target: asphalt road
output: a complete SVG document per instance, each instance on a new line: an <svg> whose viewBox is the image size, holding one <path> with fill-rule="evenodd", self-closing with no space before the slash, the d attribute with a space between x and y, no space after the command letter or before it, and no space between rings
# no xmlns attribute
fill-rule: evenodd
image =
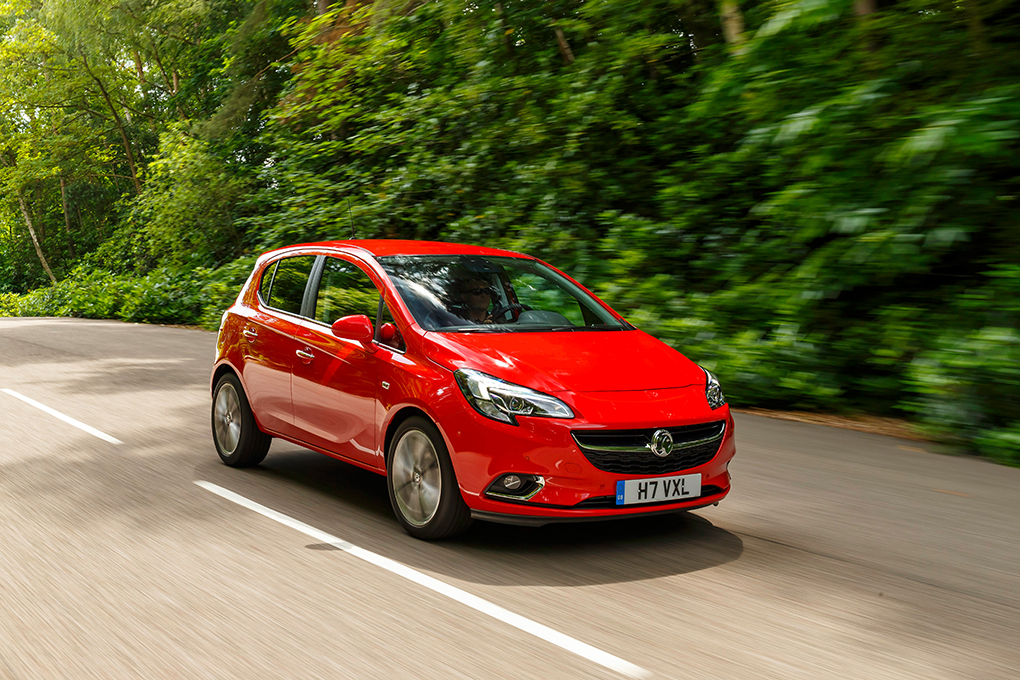
<svg viewBox="0 0 1020 680"><path fill-rule="evenodd" d="M976 460L924 452L918 443L820 426L739 415L733 493L718 508L642 520L526 528L477 523L467 535L452 542L422 543L404 535L391 514L383 478L277 440L263 466L242 472L221 465L210 440L208 378L216 337L201 331L84 320L0 319L0 426L0 678L609 678L636 677L713 679L922 678L1013 679L1020 676L1020 471ZM228 490L267 510L269 517L211 492L197 480ZM21 399L17 394L95 430L91 433Z"/></svg>

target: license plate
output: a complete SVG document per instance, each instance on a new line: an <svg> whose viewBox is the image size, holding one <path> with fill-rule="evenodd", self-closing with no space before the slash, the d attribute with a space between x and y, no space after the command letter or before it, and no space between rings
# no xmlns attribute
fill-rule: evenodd
<svg viewBox="0 0 1020 680"><path fill-rule="evenodd" d="M701 494L701 474L618 481L616 488L616 505L626 505L698 498Z"/></svg>

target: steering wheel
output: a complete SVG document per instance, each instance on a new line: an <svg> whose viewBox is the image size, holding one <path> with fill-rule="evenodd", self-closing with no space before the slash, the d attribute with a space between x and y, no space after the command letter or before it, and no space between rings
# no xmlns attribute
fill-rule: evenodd
<svg viewBox="0 0 1020 680"><path fill-rule="evenodd" d="M526 311L528 308L517 303L509 303L500 305L493 310L489 315L493 322L497 321L508 313L515 310L519 311Z"/></svg>

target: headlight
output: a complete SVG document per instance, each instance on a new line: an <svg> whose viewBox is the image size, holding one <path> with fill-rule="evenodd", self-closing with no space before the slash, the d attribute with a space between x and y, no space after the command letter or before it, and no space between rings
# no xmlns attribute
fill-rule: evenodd
<svg viewBox="0 0 1020 680"><path fill-rule="evenodd" d="M498 421L516 425L515 416L536 416L558 418L573 418L574 414L566 404L552 396L518 385L504 381L475 370L467 369L455 370L456 381L465 397L475 410L485 416Z"/></svg>
<svg viewBox="0 0 1020 680"><path fill-rule="evenodd" d="M707 378L706 387L706 397L710 408L714 410L719 408L727 403L722 391L721 386L716 376L702 366Z"/></svg>

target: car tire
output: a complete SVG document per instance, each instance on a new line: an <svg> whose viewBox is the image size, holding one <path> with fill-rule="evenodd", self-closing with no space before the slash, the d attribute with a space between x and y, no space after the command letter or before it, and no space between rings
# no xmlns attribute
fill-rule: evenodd
<svg viewBox="0 0 1020 680"><path fill-rule="evenodd" d="M452 537L466 530L471 524L470 511L461 494L447 447L437 427L424 417L413 416L401 423L394 434L387 452L387 487L394 512L401 526L413 537L425 540L435 540Z"/></svg>
<svg viewBox="0 0 1020 680"><path fill-rule="evenodd" d="M232 373L227 373L218 380L213 391L213 400L211 416L213 437L217 452L222 462L231 467L248 467L255 466L264 461L273 438L259 429L245 393L237 376Z"/></svg>

